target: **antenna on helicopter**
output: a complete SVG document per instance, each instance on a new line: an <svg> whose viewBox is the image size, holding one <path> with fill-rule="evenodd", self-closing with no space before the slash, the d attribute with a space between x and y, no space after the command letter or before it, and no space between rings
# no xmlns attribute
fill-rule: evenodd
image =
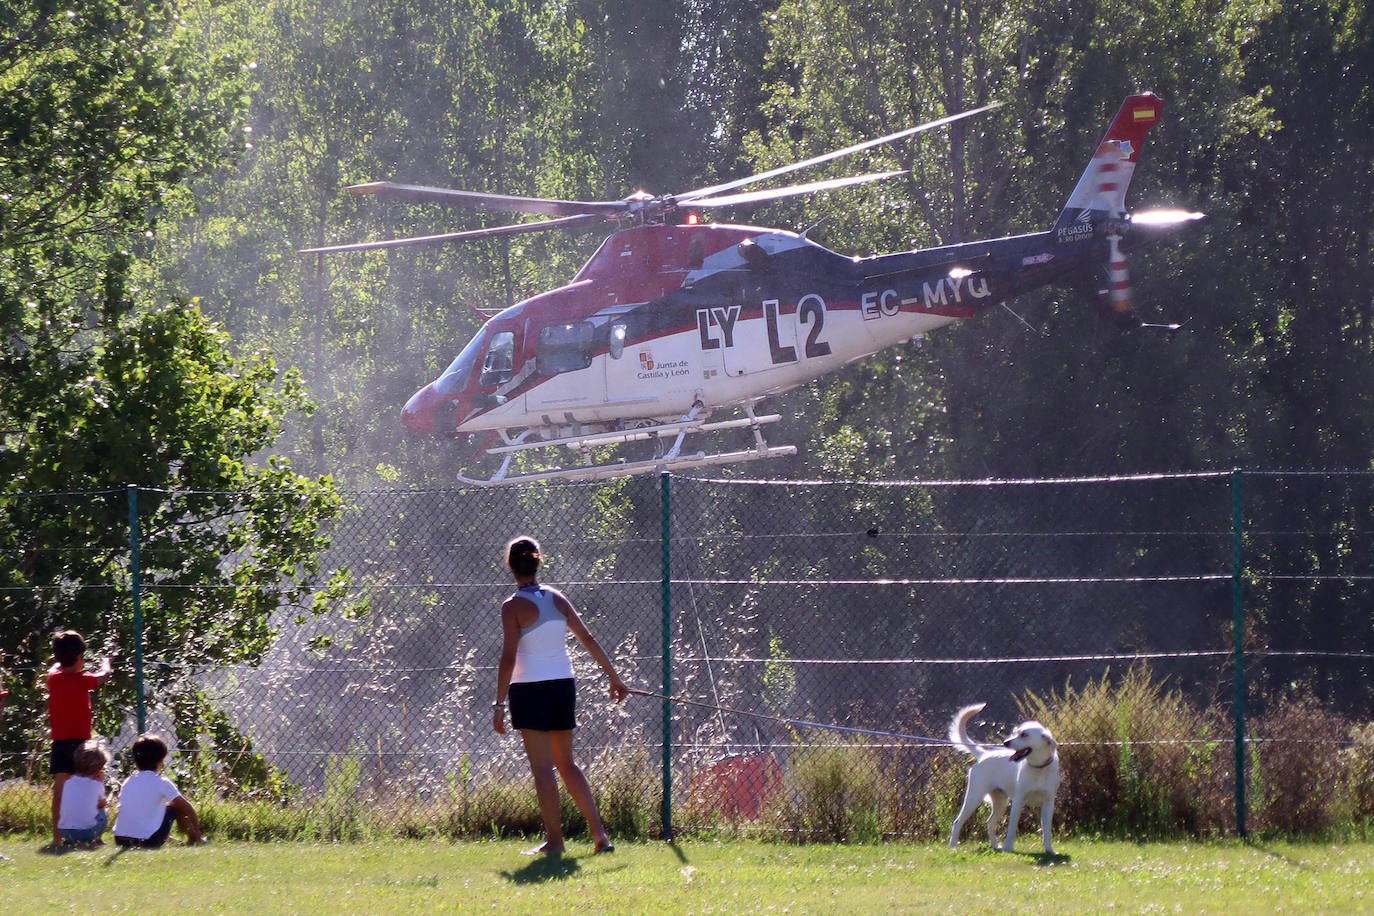
<svg viewBox="0 0 1374 916"><path fill-rule="evenodd" d="M1008 305L1004 302L1000 305L1010 314L1029 330L1038 336L1048 336L1048 332L1044 329L1037 329Z"/></svg>
<svg viewBox="0 0 1374 916"><path fill-rule="evenodd" d="M817 228L830 219L831 215L827 213L815 222L804 228L799 234L803 238L809 238L809 233L813 230Z"/></svg>

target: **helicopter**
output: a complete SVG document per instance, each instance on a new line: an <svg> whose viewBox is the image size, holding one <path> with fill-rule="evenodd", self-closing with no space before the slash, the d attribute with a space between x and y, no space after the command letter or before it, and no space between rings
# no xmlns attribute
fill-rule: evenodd
<svg viewBox="0 0 1374 916"><path fill-rule="evenodd" d="M1126 97L1051 229L1028 234L864 257L841 256L799 233L781 229L698 222L696 212L892 178L903 171L869 173L757 191L738 191L744 186L952 123L998 106L983 106L748 177L678 194L655 196L641 191L619 201L568 201L446 189L381 181L347 187L348 192L411 202L432 202L541 216L545 219L435 235L318 247L301 252L319 254L409 246L615 222L619 224L567 285L520 301L490 317L446 369L407 400L400 419L414 433L450 438L476 434L480 442L475 458L501 462L490 477L458 472L463 485L494 486L549 480L594 480L729 464L795 454L796 446L769 444L763 431L781 416L755 412L760 401L820 378L858 359L916 338L1086 268L1105 272L1104 303L1114 318L1135 323L1125 254L1203 216L1183 210L1127 211L1124 201L1146 134L1161 119L1162 101L1149 92ZM569 448L579 459L554 469L511 474L512 459L523 452ZM753 440L731 450L683 449L687 439L728 430L749 430ZM605 460L606 447L638 442L648 456Z"/></svg>

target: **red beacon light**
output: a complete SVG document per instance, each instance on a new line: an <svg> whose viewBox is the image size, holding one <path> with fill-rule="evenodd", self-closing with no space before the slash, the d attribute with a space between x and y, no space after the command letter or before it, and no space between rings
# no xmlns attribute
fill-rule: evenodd
<svg viewBox="0 0 1374 916"><path fill-rule="evenodd" d="M689 212L686 216L685 225L694 226L699 224L699 218L697 213L693 212Z"/></svg>

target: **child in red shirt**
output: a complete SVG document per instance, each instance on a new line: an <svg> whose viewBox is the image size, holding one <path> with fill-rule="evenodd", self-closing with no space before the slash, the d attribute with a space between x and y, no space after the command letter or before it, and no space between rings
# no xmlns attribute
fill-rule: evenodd
<svg viewBox="0 0 1374 916"><path fill-rule="evenodd" d="M100 669L93 673L84 671L85 642L80 633L68 629L53 637L53 653L57 663L48 672L49 710L52 744L50 767L53 777L53 844L60 845L64 839L58 828L63 787L75 772L74 754L92 735L92 707L90 693L105 683L111 675L110 659L103 659Z"/></svg>

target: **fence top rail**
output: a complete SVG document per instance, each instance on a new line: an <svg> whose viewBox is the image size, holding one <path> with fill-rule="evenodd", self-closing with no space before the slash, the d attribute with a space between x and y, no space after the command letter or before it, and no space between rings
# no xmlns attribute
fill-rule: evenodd
<svg viewBox="0 0 1374 916"><path fill-rule="evenodd" d="M1312 469L1257 469L1241 471L1246 476L1273 477L1374 477L1374 470L1366 469L1334 469L1330 470Z"/></svg>
<svg viewBox="0 0 1374 916"><path fill-rule="evenodd" d="M127 486L119 488L57 490L53 491L17 491L7 492L0 496L0 500L35 498L43 498L85 496L98 496L125 495L128 490Z"/></svg>
<svg viewBox="0 0 1374 916"><path fill-rule="evenodd" d="M1076 484L1146 482L1181 480L1225 479L1237 473L1249 477L1374 477L1374 469L1237 469L1185 472L1160 472L1114 475L1096 475L1060 477L941 479L929 480L914 479L894 480L780 480L704 477L671 475L675 480L714 484L741 484L761 486L793 486L950 487L1032 486L1050 484Z"/></svg>
<svg viewBox="0 0 1374 916"><path fill-rule="evenodd" d="M1141 482L1186 479L1219 479L1229 477L1234 471L1171 472L1051 478L989 478L924 480L916 479L871 481L861 480L778 480L672 476L677 480L720 485L793 486L823 487L844 486L865 486L878 488L923 486L928 487L961 487L1028 486L1051 484L1075 484Z"/></svg>

